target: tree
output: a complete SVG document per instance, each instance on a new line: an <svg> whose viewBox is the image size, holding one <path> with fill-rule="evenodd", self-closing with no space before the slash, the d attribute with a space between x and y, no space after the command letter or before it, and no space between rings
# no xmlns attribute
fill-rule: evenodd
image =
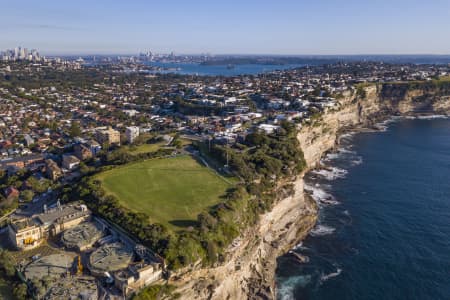
<svg viewBox="0 0 450 300"><path fill-rule="evenodd" d="M11 277L15 275L15 268L13 262L14 261L10 253L6 250L0 249L0 270L4 272L7 275L5 276Z"/></svg>
<svg viewBox="0 0 450 300"><path fill-rule="evenodd" d="M202 212L204 213L200 213L197 218L199 225L200 229L204 232L205 232L215 227L217 223L217 220L207 212Z"/></svg>
<svg viewBox="0 0 450 300"><path fill-rule="evenodd" d="M32 200L34 196L34 192L31 190L25 190L21 192L21 197L25 202L29 202L32 201Z"/></svg>
<svg viewBox="0 0 450 300"><path fill-rule="evenodd" d="M179 139L175 139L172 143L172 146L177 147L175 148L180 149L182 147L182 143Z"/></svg>
<svg viewBox="0 0 450 300"><path fill-rule="evenodd" d="M151 285L142 290L136 295L131 299L136 300L154 300L161 299L165 298L176 299L180 297L180 295L176 293L173 293L174 289L175 289L174 286L168 285Z"/></svg>
<svg viewBox="0 0 450 300"><path fill-rule="evenodd" d="M34 293L36 294L38 298L42 297L46 292L46 289L43 284L39 279L35 278L34 277L31 281L31 282L33 289Z"/></svg>
<svg viewBox="0 0 450 300"><path fill-rule="evenodd" d="M85 164L87 163L81 162L80 163L80 171L82 175L85 175L89 173L90 171L91 173L91 169L90 167Z"/></svg>
<svg viewBox="0 0 450 300"><path fill-rule="evenodd" d="M14 286L13 293L16 299L20 300L24 300L29 299L28 296L27 290L27 286L25 283L21 283Z"/></svg>
<svg viewBox="0 0 450 300"><path fill-rule="evenodd" d="M82 133L81 130L80 126L78 122L72 122L71 124L70 131L69 133L72 138L76 137L81 136Z"/></svg>
<svg viewBox="0 0 450 300"><path fill-rule="evenodd" d="M38 180L36 177L32 176L30 177L29 177L27 181L28 183L31 187L33 191L39 193L43 193L47 191L50 186L51 181L46 179L42 179Z"/></svg>
<svg viewBox="0 0 450 300"><path fill-rule="evenodd" d="M246 138L246 143L250 146L260 146L267 143L267 136L264 134L256 132L255 132L248 134Z"/></svg>

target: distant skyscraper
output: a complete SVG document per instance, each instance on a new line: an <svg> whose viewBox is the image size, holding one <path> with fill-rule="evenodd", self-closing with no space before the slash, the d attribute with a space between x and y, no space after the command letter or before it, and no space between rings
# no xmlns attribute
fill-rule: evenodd
<svg viewBox="0 0 450 300"><path fill-rule="evenodd" d="M19 57L17 58L22 59L26 58L25 57L25 49L20 47L19 48Z"/></svg>
<svg viewBox="0 0 450 300"><path fill-rule="evenodd" d="M39 53L36 49L32 49L30 50L27 48L23 48L19 46L13 49L8 49L5 51L0 51L0 60L7 61L25 60L39 62L37 61L41 61L45 59L44 57L41 58Z"/></svg>

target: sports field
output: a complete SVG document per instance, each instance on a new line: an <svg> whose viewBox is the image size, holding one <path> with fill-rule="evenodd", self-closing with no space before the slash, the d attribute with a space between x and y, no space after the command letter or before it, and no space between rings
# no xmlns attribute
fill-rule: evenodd
<svg viewBox="0 0 450 300"><path fill-rule="evenodd" d="M101 182L107 193L117 196L122 205L133 210L147 213L150 217L152 222L158 222L176 230L193 224L198 214L207 208L216 204L220 201L220 196L224 195L225 191L234 184L229 178L222 177L210 169L202 165L190 156L185 155L171 158L156 159L130 164L101 173L96 176Z"/></svg>

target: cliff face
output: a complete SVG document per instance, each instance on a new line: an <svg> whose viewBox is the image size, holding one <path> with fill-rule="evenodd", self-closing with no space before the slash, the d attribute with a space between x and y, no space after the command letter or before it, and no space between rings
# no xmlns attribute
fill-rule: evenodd
<svg viewBox="0 0 450 300"><path fill-rule="evenodd" d="M178 286L177 291L181 294L183 299L271 299L275 298L275 288L274 275L276 267L276 258L284 253L306 236L315 224L317 217L317 205L304 194L302 174L294 181L295 187L295 195L280 199L269 213L262 215L257 225L243 233L238 241L228 249L228 258L225 264L212 268L191 270L177 279L171 279L170 283ZM426 88L413 88L396 85L374 86L365 87L363 93L347 93L339 102L338 107L328 111L307 125L303 125L298 134L298 139L304 153L305 159L309 168L317 164L324 153L335 147L340 133L347 128L358 126L371 126L375 123L392 115L403 114L432 113L450 113L450 91L445 91Z"/></svg>
<svg viewBox="0 0 450 300"><path fill-rule="evenodd" d="M173 278L170 283L178 286L177 292L181 294L183 299L271 299L275 296L274 285L274 274L276 266L276 258L287 250L300 239L304 237L315 224L317 216L317 208L314 201L304 196L302 175L294 183L295 193L291 196L283 198L278 202L271 211L261 216L260 220L255 228L249 228L228 250L228 258L225 264L212 268L192 270L177 280Z"/></svg>
<svg viewBox="0 0 450 300"><path fill-rule="evenodd" d="M377 96L377 91L376 87L365 88L366 94L364 101L353 95L348 93L340 100L337 107L327 111L319 118L314 120L309 124L302 125L297 137L300 143L308 167L313 167L320 159L325 152L333 148L336 144L339 133L342 129L347 128L361 124L365 122L372 116L379 114L381 108Z"/></svg>
<svg viewBox="0 0 450 300"><path fill-rule="evenodd" d="M340 98L338 108L328 111L319 119L313 120L311 124L302 127L298 133L298 137L308 166L313 167L320 159L323 154L335 146L339 135L344 129L359 126L373 126L376 122L387 118L394 115L412 115L432 113L435 114L450 114L450 90L433 89L420 87L416 88L411 88L405 84L394 84L392 85L375 85L364 88L364 95L358 95L347 92L341 100Z"/></svg>

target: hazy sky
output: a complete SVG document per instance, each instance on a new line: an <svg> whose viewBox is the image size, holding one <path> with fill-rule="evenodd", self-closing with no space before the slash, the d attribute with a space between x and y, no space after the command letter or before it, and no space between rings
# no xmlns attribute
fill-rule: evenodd
<svg viewBox="0 0 450 300"><path fill-rule="evenodd" d="M19 45L30 48L36 48L47 54L86 53L134 53L148 49L157 52L229 54L450 54L450 0L296 0L230 0L224 1L204 0L141 0L72 0L0 0L0 49L12 48Z"/></svg>

